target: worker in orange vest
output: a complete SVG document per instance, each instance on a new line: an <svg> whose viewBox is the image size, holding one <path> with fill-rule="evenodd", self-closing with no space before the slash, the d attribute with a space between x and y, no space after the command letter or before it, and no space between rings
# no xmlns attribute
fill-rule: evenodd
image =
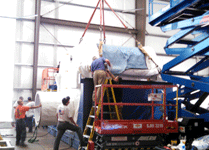
<svg viewBox="0 0 209 150"><path fill-rule="evenodd" d="M17 101L18 105L15 109L15 113L16 125L16 146L21 146L25 147L28 146L24 143L26 136L26 131L25 116L26 111L30 110L28 109L33 109L41 107L41 104L37 106L23 106L23 102L21 99Z"/></svg>

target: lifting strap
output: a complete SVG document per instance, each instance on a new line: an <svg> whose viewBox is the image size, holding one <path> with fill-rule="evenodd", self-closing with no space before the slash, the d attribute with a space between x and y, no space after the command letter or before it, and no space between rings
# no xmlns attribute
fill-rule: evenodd
<svg viewBox="0 0 209 150"><path fill-rule="evenodd" d="M148 56L149 59L155 64L157 69L158 69L159 73L161 70L162 69L159 69L158 65L146 51L143 47L141 43L140 42L136 42L138 43L138 47L141 52L146 56Z"/></svg>

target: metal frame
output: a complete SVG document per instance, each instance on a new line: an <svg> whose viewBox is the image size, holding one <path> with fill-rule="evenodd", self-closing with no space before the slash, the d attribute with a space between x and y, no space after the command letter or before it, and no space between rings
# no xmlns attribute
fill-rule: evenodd
<svg viewBox="0 0 209 150"><path fill-rule="evenodd" d="M38 60L38 56L39 40L39 34L40 24L40 20L41 4L41 0L36 0L35 3L35 14L37 14L37 16L35 18L35 24L34 39L34 48L33 63L33 76L32 95L32 99L35 100L35 97L37 89L37 70Z"/></svg>
<svg viewBox="0 0 209 150"><path fill-rule="evenodd" d="M174 6L166 9L161 10L152 16L150 16L150 24L160 26L163 32L178 29L180 29L180 31L168 39L165 48L166 54L172 55L174 54L178 56L163 66L162 73L161 75L163 80L176 84L183 85L186 87L184 88L180 88L180 92L179 96L183 98L186 105L190 105L189 101L194 99L199 98L195 105L189 110L196 112L199 108L202 103L206 98L209 92L209 77L204 77L199 75L195 73L209 67L209 62L208 58L209 50L209 35L208 30L209 26L208 21L209 23L209 2L207 1L194 0L188 1L186 0L180 1L176 3L172 0L171 3L174 2ZM187 70L181 72L177 71L172 71L171 69L176 66L189 59L195 57L199 57L199 55L202 59ZM189 41L182 38L190 34L198 36L193 39ZM185 47L174 48L170 48L170 46L176 44L184 44ZM197 90L201 90L194 94L190 93ZM186 18L182 18L182 15L186 15L188 16ZM190 78L186 79L180 76L186 76ZM171 94L170 97L174 98L175 96ZM195 10L198 13L193 14Z"/></svg>
<svg viewBox="0 0 209 150"><path fill-rule="evenodd" d="M194 0L186 1L188 0L183 0L183 1L173 7L171 7L171 8L167 6L167 7L159 11L153 15L149 17L149 23L153 26L161 26L165 24L166 23L172 23L170 22L177 18L177 16L180 16L185 9L189 7L196 3L200 2L202 0Z"/></svg>
<svg viewBox="0 0 209 150"><path fill-rule="evenodd" d="M136 3L135 6L136 4L136 9L143 9L140 11L136 11L135 15L136 19L136 28L138 32L137 34L136 32L136 39L143 45L145 45L145 39L146 23L146 0L136 0L135 3ZM138 47L138 43L136 43L137 48Z"/></svg>
<svg viewBox="0 0 209 150"><path fill-rule="evenodd" d="M101 118L99 118L95 114L95 125L94 129L97 133L102 134L134 134L132 133L139 134L146 134L165 133L163 134L172 133L178 133L178 127L177 116L176 114L176 118L174 121L170 121L166 120L166 114L167 106L171 106L172 105L166 104L166 89L169 88L178 87L174 85L118 85L114 84L112 85L108 84L104 84L102 85L101 85L101 95L103 95L103 93L104 88L120 88L141 89L152 89L152 93L155 89L163 89L163 104L154 104L154 102L150 103L104 103L103 100L103 96L101 98L101 103L98 103L95 101L95 105L101 105ZM142 119L134 120L105 120L103 117L103 106L105 106L106 105L128 106L151 106L152 108L152 115L151 119L147 120L140 120ZM163 106L163 119L159 120L154 119L154 107L156 106ZM176 108L176 112L178 112L178 98L175 105L171 104ZM96 94L97 92L97 88L99 88L100 86L96 86L95 91ZM95 100L96 98L97 98L95 93ZM134 127L136 126L141 126L139 127ZM175 93L178 94L178 92ZM178 95L175 96L178 97ZM117 127L114 126L117 125ZM109 128L112 127L111 129Z"/></svg>

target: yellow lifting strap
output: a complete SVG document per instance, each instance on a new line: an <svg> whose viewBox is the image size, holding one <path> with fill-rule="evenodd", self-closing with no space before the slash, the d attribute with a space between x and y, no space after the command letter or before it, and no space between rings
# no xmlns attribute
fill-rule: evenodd
<svg viewBox="0 0 209 150"><path fill-rule="evenodd" d="M99 56L102 57L103 55L103 48L102 45L103 47L103 42L101 41L100 40L99 47Z"/></svg>
<svg viewBox="0 0 209 150"><path fill-rule="evenodd" d="M148 57L156 66L157 68L158 66L158 65L146 51L143 47L141 43L139 41L138 43L138 47L142 53L146 56L148 56Z"/></svg>
<svg viewBox="0 0 209 150"><path fill-rule="evenodd" d="M96 109L95 106L92 106L85 128L83 134L84 138L85 137L90 139L87 141L91 141L93 139L94 133L94 123L93 118L95 118L94 113L95 109ZM102 95L103 97L106 91L107 93L108 104L109 102L110 104L109 94L107 89L109 89L105 87ZM119 106L115 105L115 109L118 121L119 119L120 121L120 116L119 114L118 107ZM98 104L98 106L96 106L97 108L96 115L98 118L101 108L101 104ZM116 103L116 98L114 92L113 87L111 87L111 90L113 98L114 103ZM112 81L109 77L109 79L106 79L104 83L105 84L107 84L109 80L109 85L110 83L112 86ZM87 135L88 129L88 128L92 129L90 131L90 136ZM87 144L87 150L88 150L89 144ZM110 112L110 116L112 120L112 116ZM111 109L109 106L109 111L111 111ZM100 103L101 101L101 96L99 102Z"/></svg>

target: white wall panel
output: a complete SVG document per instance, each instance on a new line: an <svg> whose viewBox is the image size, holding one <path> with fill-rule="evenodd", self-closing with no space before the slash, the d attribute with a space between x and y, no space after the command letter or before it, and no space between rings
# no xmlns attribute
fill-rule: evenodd
<svg viewBox="0 0 209 150"><path fill-rule="evenodd" d="M16 35L17 33L16 40L19 41L24 41L33 42L34 40L34 22L22 21L17 21L17 26L18 26L23 29L21 31L18 27L17 30Z"/></svg>
<svg viewBox="0 0 209 150"><path fill-rule="evenodd" d="M33 45L29 44L31 45L27 44L22 44L21 51L21 61L16 63L28 64L32 65L33 63Z"/></svg>
<svg viewBox="0 0 209 150"><path fill-rule="evenodd" d="M79 4L91 6L94 6L95 7L98 2L98 0L89 0L91 1L83 0L59 0L65 2L69 2Z"/></svg>
<svg viewBox="0 0 209 150"><path fill-rule="evenodd" d="M129 9L133 9L135 6L135 1L133 0L109 0L107 1L110 6L114 9L122 9L126 8ZM89 1L85 0L61 0L59 1L65 2L69 2L73 3L78 4L86 5L95 7L98 2L98 0L91 0ZM105 3L105 8L107 8L107 6Z"/></svg>
<svg viewBox="0 0 209 150"><path fill-rule="evenodd" d="M41 13L44 17L48 17L55 18L55 13L57 10L59 18L57 19L69 20L74 21L83 22L87 23L89 20L94 10L95 9L89 8L87 8L68 4L56 3L52 3L43 1L42 4L42 9ZM108 1L109 5L114 9L125 10L131 10L135 9L135 1L121 0L111 0L113 1ZM105 11L105 24L110 26L123 27L123 26L113 13L112 11ZM117 14L130 23L132 27L135 27L135 15L133 15L122 13L117 13ZM82 0L78 1L72 1L72 3L84 5L91 6L95 7L98 1L89 1ZM96 24L100 24L100 11L101 10L97 9L91 22L91 23ZM105 8L109 8L105 3Z"/></svg>
<svg viewBox="0 0 209 150"><path fill-rule="evenodd" d="M167 39L165 38L150 36L146 36L145 39L145 46L149 46L153 48L154 48L154 49L156 53L160 53L165 54L164 47L167 41Z"/></svg>
<svg viewBox="0 0 209 150"><path fill-rule="evenodd" d="M60 43L64 45L69 45L73 46L79 43L80 39L81 38L84 31L84 30L77 28L72 28L60 26L60 27L57 28L57 38ZM88 35L89 31L88 29L86 35ZM85 37L86 39L86 36Z"/></svg>
<svg viewBox="0 0 209 150"><path fill-rule="evenodd" d="M175 58L176 57L170 56L158 56L162 62L162 64L165 64Z"/></svg>
<svg viewBox="0 0 209 150"><path fill-rule="evenodd" d="M55 38L53 37L55 37L54 32L54 27L52 26L47 25L43 24L44 25L40 25L40 31L39 42L42 43L54 43Z"/></svg>
<svg viewBox="0 0 209 150"><path fill-rule="evenodd" d="M21 83L20 87L23 88L32 88L32 81L33 71L32 67L26 67L22 66L21 71Z"/></svg>
<svg viewBox="0 0 209 150"><path fill-rule="evenodd" d="M60 27L57 32L58 36L58 41L64 45L70 45L74 46L78 44L84 32L84 30L82 29L74 28ZM110 32L106 32L106 44L113 45L119 45L119 46L123 45L128 39L129 41L124 45L129 46L135 46L134 39L132 38L130 39L130 38L132 35L127 34ZM97 43L99 43L100 38L100 34L99 30L97 31L88 29L83 39L84 42Z"/></svg>
<svg viewBox="0 0 209 150"><path fill-rule="evenodd" d="M107 37L106 44L108 45L123 46L121 45L129 47L135 47L135 39L131 37L133 36L131 35L124 34L120 33L117 33L107 32Z"/></svg>
<svg viewBox="0 0 209 150"><path fill-rule="evenodd" d="M88 23L93 13L93 9L89 8L78 7L76 6L66 5L61 8L63 9L59 9L59 19L75 21L80 22ZM119 20L116 16L112 11L105 11L105 25L110 26L123 27L122 23ZM133 15L121 13L117 13L122 19L124 23L123 17L125 19L130 18L127 20L134 28L135 26L135 16ZM100 24L100 12L98 9L95 13L91 22L93 24Z"/></svg>
<svg viewBox="0 0 209 150"><path fill-rule="evenodd" d="M63 4L58 4L56 7L56 3L49 2L43 1L41 1L41 16L46 17L54 18L52 17L54 17L57 10L58 9L62 9Z"/></svg>
<svg viewBox="0 0 209 150"><path fill-rule="evenodd" d="M0 52L1 72L0 76L1 82L0 90L1 92L1 97L0 112L1 116L0 118L0 122L7 122L13 120L11 119L12 99L14 94L13 91L13 81L14 61L15 40L15 34L16 22L14 19L10 19L2 17L0 19L0 47L1 51ZM12 17L16 16L16 6L17 2L15 1L0 1L0 12L1 16L7 16Z"/></svg>
<svg viewBox="0 0 209 150"><path fill-rule="evenodd" d="M23 7L24 11L23 9L24 14L23 12L24 16L29 16L33 15L31 16L35 15L35 0L24 0L24 9Z"/></svg>
<svg viewBox="0 0 209 150"><path fill-rule="evenodd" d="M69 20L74 21L81 21L82 19L82 22L88 22L88 21L90 17L93 12L94 11L90 8L86 8L80 7L69 5L63 5L65 6L61 6L63 7L57 11L59 11L59 19ZM93 19L92 22L96 22L93 20L98 17L97 16L98 11L96 11L96 14L95 14ZM99 17L98 19L98 24L99 22Z"/></svg>
<svg viewBox="0 0 209 150"><path fill-rule="evenodd" d="M124 9L125 10L135 9L135 1L133 0L124 0L124 4L123 2L124 6L123 5ZM117 1L120 2L120 0Z"/></svg>
<svg viewBox="0 0 209 150"><path fill-rule="evenodd" d="M20 77L21 71L21 67L19 66L14 66L14 77L13 86L14 88L22 86L19 84L21 84Z"/></svg>
<svg viewBox="0 0 209 150"><path fill-rule="evenodd" d="M145 46L150 46L154 48L156 52L157 53L166 54L164 50L165 45L166 47L166 43L168 39L169 38L162 37L158 36L160 37L149 35L148 34L145 38ZM169 47L170 48L183 48L187 47L187 45L181 44L174 44Z"/></svg>
<svg viewBox="0 0 209 150"><path fill-rule="evenodd" d="M54 63L54 48L51 46L46 46L40 45L39 47L39 51L38 56L39 54L38 59L38 65L53 65Z"/></svg>
<svg viewBox="0 0 209 150"><path fill-rule="evenodd" d="M68 50L71 54L73 49L72 48L68 48L58 47L57 49L57 53L56 58L57 56L57 62L56 62L58 66L59 62L60 61L64 58L63 57L66 53Z"/></svg>

